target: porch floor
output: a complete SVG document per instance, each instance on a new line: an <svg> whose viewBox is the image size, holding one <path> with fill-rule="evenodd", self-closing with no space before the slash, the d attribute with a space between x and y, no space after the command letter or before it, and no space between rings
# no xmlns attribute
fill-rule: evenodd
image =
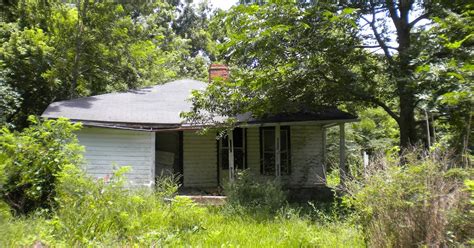
<svg viewBox="0 0 474 248"><path fill-rule="evenodd" d="M288 195L288 202L306 202L310 201L327 202L333 202L335 196L333 191L328 187L324 185L317 185L313 187L308 187L286 188L285 190ZM198 204L203 205L212 205L219 206L224 205L226 201L226 197L223 192L221 188L216 187L212 188L197 188L183 187L178 190L178 195L189 198Z"/></svg>
<svg viewBox="0 0 474 248"><path fill-rule="evenodd" d="M192 200L196 203L200 205L208 205L219 206L224 205L226 200L226 196L224 196L222 190L219 188L180 188L178 191L178 195L184 197L186 197Z"/></svg>

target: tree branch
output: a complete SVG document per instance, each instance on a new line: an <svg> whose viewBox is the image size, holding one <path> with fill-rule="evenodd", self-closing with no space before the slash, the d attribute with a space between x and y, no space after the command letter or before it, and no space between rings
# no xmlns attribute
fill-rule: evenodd
<svg viewBox="0 0 474 248"><path fill-rule="evenodd" d="M378 99L374 97L372 97L368 99L368 100L381 107L399 124L400 120L400 117L393 111L384 103Z"/></svg>
<svg viewBox="0 0 474 248"><path fill-rule="evenodd" d="M386 0L386 4L389 10L390 15L393 20L395 25L398 30L399 28L399 23L400 17L397 12L395 0Z"/></svg>
<svg viewBox="0 0 474 248"><path fill-rule="evenodd" d="M381 36L378 32L377 28L375 25L375 14L373 13L372 21L370 21L366 18L363 16L361 16L362 19L366 21L370 25L376 39L378 43L382 49L390 64L393 65L394 63L392 56L389 51L389 49L388 47L383 40Z"/></svg>
<svg viewBox="0 0 474 248"><path fill-rule="evenodd" d="M409 27L410 29L414 27L418 22L429 17L432 14L428 12L426 13L425 13L421 15L416 18L411 22L409 23Z"/></svg>
<svg viewBox="0 0 474 248"><path fill-rule="evenodd" d="M357 48L383 48L379 45L362 45L360 46L354 46ZM397 50L397 48L389 46L385 46L389 49Z"/></svg>

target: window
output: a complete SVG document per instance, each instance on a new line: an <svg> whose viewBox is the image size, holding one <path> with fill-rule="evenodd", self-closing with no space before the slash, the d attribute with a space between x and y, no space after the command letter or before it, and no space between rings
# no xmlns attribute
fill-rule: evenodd
<svg viewBox="0 0 474 248"><path fill-rule="evenodd" d="M276 153L275 144L275 127L264 127L266 128L261 128L260 133L261 160L261 174L266 175L275 175L275 151ZM280 161L281 175L288 175L291 173L290 166L290 134L290 130L288 126L280 127L281 150L280 148Z"/></svg>
<svg viewBox="0 0 474 248"><path fill-rule="evenodd" d="M234 153L234 168L242 170L246 168L246 162L245 145L246 141L245 138L246 134L245 129L241 128L235 128L233 131ZM220 152L220 157L219 155L220 161L220 165L223 170L229 170L229 157L228 137L226 136L220 140L220 146L219 144Z"/></svg>

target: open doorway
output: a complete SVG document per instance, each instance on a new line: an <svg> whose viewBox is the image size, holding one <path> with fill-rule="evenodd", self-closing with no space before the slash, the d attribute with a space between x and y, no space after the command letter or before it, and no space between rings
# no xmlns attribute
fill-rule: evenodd
<svg viewBox="0 0 474 248"><path fill-rule="evenodd" d="M183 185L183 150L182 152L183 135L182 131L168 131L164 132L156 132L155 147L155 177L166 176L170 176L172 175L179 176L180 184Z"/></svg>

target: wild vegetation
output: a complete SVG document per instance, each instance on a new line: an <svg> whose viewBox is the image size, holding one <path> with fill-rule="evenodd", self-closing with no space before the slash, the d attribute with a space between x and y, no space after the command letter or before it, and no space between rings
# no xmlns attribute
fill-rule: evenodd
<svg viewBox="0 0 474 248"><path fill-rule="evenodd" d="M188 119L197 122L213 123L213 116L233 116L237 113L249 112L260 115L319 109L336 105L342 109L359 112L369 107L382 109L396 124L398 131L398 145L403 150L422 143L428 144L437 134L458 151L460 161L467 165L468 147L473 145L470 136L472 116L472 47L473 43L472 28L472 5L466 1L389 1L330 2L324 1L257 1L266 3L257 5L239 5L213 19L224 31L225 40L220 47L220 56L233 66L230 80L215 83L204 92L195 92L194 101L196 110L187 114ZM426 118L431 131L427 135Z"/></svg>
<svg viewBox="0 0 474 248"><path fill-rule="evenodd" d="M210 9L206 4L196 5L179 1L148 1L113 3L83 0L68 2L63 1L7 0L0 7L0 83L1 93L0 109L3 122L17 128L24 128L27 124L26 117L31 114L40 115L50 102L159 84L173 79L187 77L204 80L207 76L207 61L213 57L214 46L207 28Z"/></svg>
<svg viewBox="0 0 474 248"><path fill-rule="evenodd" d="M215 246L314 247L468 247L474 245L474 176L472 168L473 70L473 4L468 1L342 1L337 5L330 1L243 0L228 11L212 10L207 1L195 3L191 0L119 1L114 3L92 0L60 1L4 0L0 6L0 192L0 247L44 245L53 247L88 246ZM233 69L229 80L215 80L205 91L194 92L192 112L182 114L189 122L210 123L214 115L227 116L250 112L257 116L283 112L320 110L329 106L358 114L360 122L347 125L347 162L351 172L342 185L337 167L338 131L331 127L327 134L327 183L334 189L335 201L328 205L313 203L290 204L277 182L255 182L244 173L224 191L229 197L226 205L220 207L202 206L176 195L177 185L173 179L163 177L154 190L126 187L127 168L121 168L110 178L90 178L83 171L82 149L73 133L82 127L67 120L41 120L37 118L51 102L159 84L174 79L187 77L206 81L209 62L227 63ZM370 162L364 166L361 156L362 151L370 155ZM227 127L236 124L231 117L226 123L212 123Z"/></svg>
<svg viewBox="0 0 474 248"><path fill-rule="evenodd" d="M3 163L0 172L0 212L2 231L0 242L2 246L26 246L39 243L54 246L99 246L156 245L179 246L185 245L206 246L251 246L257 244L270 247L307 246L342 247L363 247L367 244L376 247L404 247L408 245L468 245L474 242L472 235L473 207L472 170L458 169L453 161L430 152L422 157L417 153L407 154L405 163L401 167L399 159L390 157L375 162L370 169L365 170L344 184L345 193L341 204L338 200L326 207L311 203L292 205L286 202L285 193L277 182L257 183L243 173L236 183L227 187L228 203L222 207L198 206L188 198L176 196L177 186L172 179L163 179L155 190L125 187L127 167L120 168L112 177L97 179L88 177L82 169L80 150L72 131L80 127L63 119L41 122L31 119L35 124L21 132L11 133L5 130L0 143Z"/></svg>
<svg viewBox="0 0 474 248"><path fill-rule="evenodd" d="M354 179L346 183L344 200L347 205L353 208L364 231L369 247L405 247L413 245L435 247L473 245L474 239L471 233L474 228L472 196L468 187L469 180L473 175L472 169L466 170L461 169L447 156L438 151L423 154L419 151L412 151L403 156L405 165L400 167L400 159L393 156L378 159L362 172Z"/></svg>
<svg viewBox="0 0 474 248"><path fill-rule="evenodd" d="M46 157L53 160L48 164L53 170L54 180L44 183L51 188L40 188L43 184L37 183L38 179L46 176L35 173L43 171L41 167L28 166L31 162L25 158L15 163L4 163L0 174L2 180L0 184L2 201L0 222L2 233L0 237L0 247L29 246L36 244L51 246L127 246L131 245L148 246L181 246L185 245L198 246L251 246L258 244L267 247L324 246L339 247L345 245L353 247L364 247L364 242L360 229L350 222L327 213L308 208L291 207L285 202L284 193L277 185L267 184L252 184L247 180L239 181L239 187L228 189L231 199L225 207L198 206L187 198L175 196L177 188L172 179L164 180L155 190L125 187L127 167L122 167L110 178L95 179L87 176L78 164L63 160L63 154L75 154L77 143L75 139L71 139L71 131L76 127L64 120L50 121L38 123L21 133L8 134L17 138L13 143L13 138L2 139L0 150L4 151L12 146L23 146L23 143L15 142L34 130L39 137L46 137L25 155L38 154L38 150L55 150ZM22 200L24 195L38 195L44 192L50 192L49 198L27 199L38 204L29 204L28 213L9 210L22 208L12 200L11 192L20 192L24 193L17 201ZM3 153L9 162L21 155L26 150L16 150L8 153ZM23 180L11 181L16 178L10 171L15 168L31 168L19 174ZM63 146L52 149L57 141L69 140ZM249 190L257 193L248 195ZM23 148L28 150L32 145ZM47 139L53 135L55 139Z"/></svg>

